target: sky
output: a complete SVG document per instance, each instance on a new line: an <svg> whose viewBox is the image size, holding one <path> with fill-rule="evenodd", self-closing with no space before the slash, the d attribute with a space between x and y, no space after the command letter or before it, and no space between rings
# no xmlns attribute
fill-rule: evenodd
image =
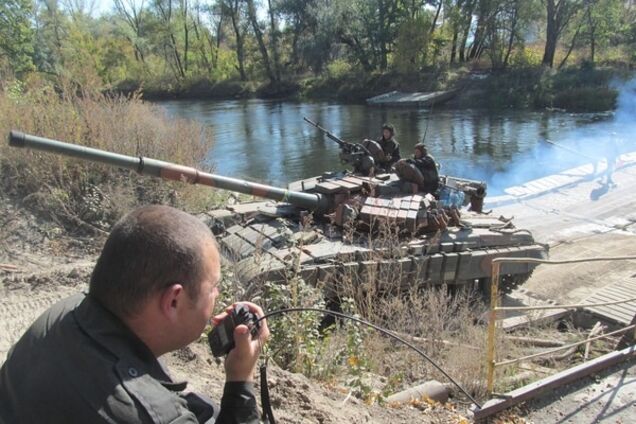
<svg viewBox="0 0 636 424"><path fill-rule="evenodd" d="M93 12L93 16L99 16L112 11L113 7L113 0L96 0L95 3L95 9Z"/></svg>

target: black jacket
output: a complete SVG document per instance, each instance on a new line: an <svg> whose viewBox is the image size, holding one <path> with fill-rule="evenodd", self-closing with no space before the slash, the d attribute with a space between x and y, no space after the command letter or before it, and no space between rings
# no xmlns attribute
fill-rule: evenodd
<svg viewBox="0 0 636 424"><path fill-rule="evenodd" d="M238 382L225 384L220 410L202 396L182 393L187 383L173 381L146 345L116 317L90 296L76 295L55 304L34 322L9 353L6 361L0 370L0 422L13 423L167 423L235 423L258 422L257 407L251 384Z"/></svg>
<svg viewBox="0 0 636 424"><path fill-rule="evenodd" d="M400 155L399 143L393 138L386 140L381 137L378 141L378 143L381 147L384 153L387 160L379 163L380 167L381 167L387 170L402 157Z"/></svg>

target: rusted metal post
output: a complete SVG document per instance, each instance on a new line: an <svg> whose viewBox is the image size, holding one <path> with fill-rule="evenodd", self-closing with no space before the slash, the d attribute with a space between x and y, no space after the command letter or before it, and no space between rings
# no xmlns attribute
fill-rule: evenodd
<svg viewBox="0 0 636 424"><path fill-rule="evenodd" d="M492 263L492 269L490 293L491 297L490 302L490 310L488 332L487 355L487 391L489 395L493 393L494 389L495 356L495 346L496 326L498 299L498 291L500 268L500 264L495 258Z"/></svg>

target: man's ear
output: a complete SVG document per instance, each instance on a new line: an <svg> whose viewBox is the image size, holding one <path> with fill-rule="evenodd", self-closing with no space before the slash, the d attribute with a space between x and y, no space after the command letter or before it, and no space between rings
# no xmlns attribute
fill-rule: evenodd
<svg viewBox="0 0 636 424"><path fill-rule="evenodd" d="M160 296L160 309L162 314L167 318L171 320L176 320L178 309L185 300L185 296L186 294L184 288L181 284L176 283L169 286L163 290Z"/></svg>

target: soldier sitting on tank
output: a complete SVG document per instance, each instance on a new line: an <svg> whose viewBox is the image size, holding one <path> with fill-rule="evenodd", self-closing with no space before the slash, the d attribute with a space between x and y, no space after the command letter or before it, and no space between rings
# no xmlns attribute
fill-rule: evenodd
<svg viewBox="0 0 636 424"><path fill-rule="evenodd" d="M379 140L375 141L367 139L364 140L363 144L371 154L375 162L375 172L389 172L391 168L401 157L400 155L399 144L395 139L395 130L393 126L389 124L384 124L382 127L382 134Z"/></svg>
<svg viewBox="0 0 636 424"><path fill-rule="evenodd" d="M427 193L434 193L438 190L439 182L438 165L433 158L428 152L426 146L422 143L418 143L414 148L414 153L413 158L400 160L395 166L396 172L401 180L407 181L416 184L419 191Z"/></svg>

